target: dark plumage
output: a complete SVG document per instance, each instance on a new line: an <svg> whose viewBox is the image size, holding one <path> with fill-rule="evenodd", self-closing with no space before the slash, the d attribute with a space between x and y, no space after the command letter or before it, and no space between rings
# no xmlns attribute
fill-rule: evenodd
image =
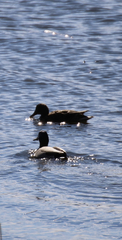
<svg viewBox="0 0 122 240"><path fill-rule="evenodd" d="M62 149L58 147L48 147L49 139L48 135L46 131L40 131L37 138L33 140L36 141L34 140L39 140L39 142L40 144L38 149L33 151L33 153L31 153L31 157L34 158L57 158L64 157L62 158L66 160L67 158L67 156L66 152Z"/></svg>
<svg viewBox="0 0 122 240"><path fill-rule="evenodd" d="M41 103L37 105L34 112L34 113L29 117L32 118L36 115L38 114L42 116L40 116L40 121L45 122L49 121L54 122L62 122L71 123L71 124L80 122L85 123L87 123L87 119L88 120L92 118L94 117L92 116L86 116L83 114L89 110L80 111L68 110L59 110L53 111L49 113L49 108L44 104Z"/></svg>

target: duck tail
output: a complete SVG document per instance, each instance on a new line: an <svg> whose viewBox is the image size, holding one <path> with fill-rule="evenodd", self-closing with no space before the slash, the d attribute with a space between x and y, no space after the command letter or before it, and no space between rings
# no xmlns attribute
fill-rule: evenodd
<svg viewBox="0 0 122 240"><path fill-rule="evenodd" d="M95 116L87 116L88 118L88 120L94 117Z"/></svg>
<svg viewBox="0 0 122 240"><path fill-rule="evenodd" d="M85 113L89 111L90 110L85 110L78 112L83 115Z"/></svg>

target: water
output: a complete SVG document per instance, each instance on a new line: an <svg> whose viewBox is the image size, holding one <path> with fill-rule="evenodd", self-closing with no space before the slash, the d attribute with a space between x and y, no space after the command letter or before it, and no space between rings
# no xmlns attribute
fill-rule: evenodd
<svg viewBox="0 0 122 240"><path fill-rule="evenodd" d="M0 130L1 134L0 165L0 194L1 228L0 239L20 239L70 239L74 240L101 239L122 239L122 129L121 119L122 113L122 103L121 99L122 93L122 33L121 29L122 13L122 4L120 0L89 1L71 1L65 0L59 1L11 1L0 1L0 57L1 61L0 69L1 117ZM40 102L47 104L50 110L62 109L89 110L88 115L94 115L87 125L56 125L56 124L40 126L28 119L35 107ZM69 158L66 164L59 161L39 161L29 159L28 151L38 147L38 143L32 142L41 129L46 130L49 135L50 141L49 145L63 147L67 152Z"/></svg>

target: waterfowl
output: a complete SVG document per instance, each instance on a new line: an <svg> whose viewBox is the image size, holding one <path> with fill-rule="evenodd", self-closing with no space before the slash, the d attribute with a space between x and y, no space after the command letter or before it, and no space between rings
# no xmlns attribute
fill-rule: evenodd
<svg viewBox="0 0 122 240"><path fill-rule="evenodd" d="M57 147L50 147L48 146L49 140L49 139L48 135L46 131L40 131L37 137L32 141L39 140L39 147L36 151L35 149L34 151L31 155L31 157L36 158L58 158L62 157L63 159L67 159L67 155L65 151L61 148Z"/></svg>
<svg viewBox="0 0 122 240"><path fill-rule="evenodd" d="M83 114L89 110L80 111L68 110L61 110L53 111L49 113L49 109L46 104L41 103L37 105L34 112L30 117L31 118L32 118L36 115L41 115L40 117L40 121L43 122L60 122L73 123L79 123L77 122L87 123L87 119L88 120L94 117L92 116L86 116Z"/></svg>

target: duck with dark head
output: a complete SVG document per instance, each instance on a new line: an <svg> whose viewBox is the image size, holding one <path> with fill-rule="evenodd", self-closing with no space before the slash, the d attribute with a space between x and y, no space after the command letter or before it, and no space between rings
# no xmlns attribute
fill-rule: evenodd
<svg viewBox="0 0 122 240"><path fill-rule="evenodd" d="M30 157L35 158L61 158L65 160L67 160L67 156L66 151L59 147L50 147L48 146L49 140L49 139L48 135L46 131L40 131L37 137L37 138L34 139L34 141L37 140L39 141L39 148L36 150L34 150Z"/></svg>
<svg viewBox="0 0 122 240"><path fill-rule="evenodd" d="M79 123L77 122L83 123L87 123L87 119L88 120L94 117L92 116L88 116L84 115L88 110L81 111L67 110L59 110L53 111L49 113L49 109L46 104L41 103L37 105L34 112L30 117L31 118L32 118L36 115L41 115L40 117L40 121L45 123L49 121L50 122L55 122L61 123L59 122L64 122L72 124Z"/></svg>

